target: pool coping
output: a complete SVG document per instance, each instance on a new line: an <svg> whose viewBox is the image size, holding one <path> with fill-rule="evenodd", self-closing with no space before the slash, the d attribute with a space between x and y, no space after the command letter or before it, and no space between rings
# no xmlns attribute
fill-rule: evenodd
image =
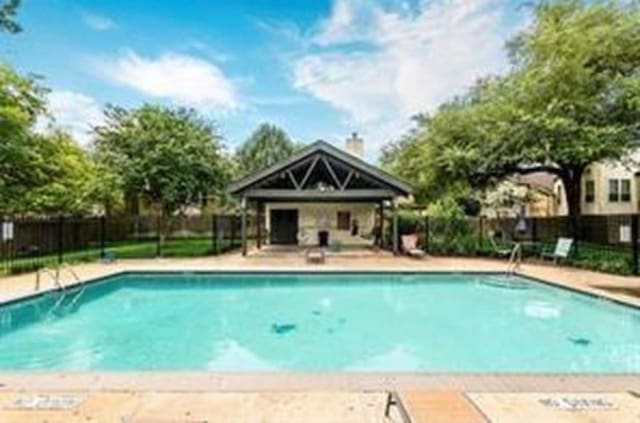
<svg viewBox="0 0 640 423"><path fill-rule="evenodd" d="M448 270L437 270L417 269L413 270L399 269L366 270L356 269L279 269L267 268L206 270L202 269L191 270L187 269L172 270L152 269L134 269L118 270L108 274L94 277L66 285L64 290L73 290L85 285L98 283L115 277L139 274L164 274L168 275L189 274L201 275L212 274L332 274L374 274L378 275L391 274L416 275L441 274L464 275L504 275L505 271L491 270L466 270L462 271ZM605 290L571 285L565 282L552 281L516 270L513 275L545 285L613 303L622 306L640 310L640 302L613 294ZM50 288L9 299L0 302L0 308L13 305L25 301L30 301L59 290Z"/></svg>
<svg viewBox="0 0 640 423"><path fill-rule="evenodd" d="M191 371L49 371L16 370L12 371L0 371L0 391L71 391L75 390L104 391L132 390L136 391L187 392L309 391L324 389L343 391L385 391L410 388L447 389L480 392L602 392L635 390L640 392L640 372L615 373L491 372L452 372L448 371L406 372L227 372ZM140 268L119 270L66 285L65 289L74 290L85 284L100 283L119 276L141 274L368 274L444 274L503 275L505 271L491 270L453 270L390 268L371 270L354 268L344 269L264 268L236 269L166 269ZM603 290L572 285L562 282L549 280L518 271L515 275L549 286L639 310L640 304L627 301ZM53 287L0 302L0 308L35 299L53 292Z"/></svg>
<svg viewBox="0 0 640 423"><path fill-rule="evenodd" d="M638 373L605 374L583 373L518 373L472 372L468 373L436 372L324 372L209 372L205 371L91 372L14 372L0 372L0 391L143 391L166 392L267 392L290 391L315 391L319 390L373 392L407 389L453 389L462 391L485 392L602 392L640 391L640 378Z"/></svg>

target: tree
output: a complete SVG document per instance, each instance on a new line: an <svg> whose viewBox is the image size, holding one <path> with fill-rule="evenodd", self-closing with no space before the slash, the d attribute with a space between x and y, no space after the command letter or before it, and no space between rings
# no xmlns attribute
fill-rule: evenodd
<svg viewBox="0 0 640 423"><path fill-rule="evenodd" d="M581 178L586 167L597 161L621 159L628 155L638 139L640 116L640 11L637 3L591 3L586 5L576 0L561 0L543 3L535 9L535 18L532 25L509 43L512 67L506 76L482 79L468 93L441 107L433 116L421 121L410 144L424 167L420 173L431 173L437 176L425 179L451 185L451 181L463 181L475 188L489 185L509 174L524 174L543 171L551 173L562 180L575 229L580 210Z"/></svg>
<svg viewBox="0 0 640 423"><path fill-rule="evenodd" d="M237 151L236 159L240 174L245 175L270 166L288 157L299 147L293 143L285 131L274 125L262 123Z"/></svg>
<svg viewBox="0 0 640 423"><path fill-rule="evenodd" d="M4 31L13 34L21 32L22 30L21 26L15 21L15 17L18 9L20 5L20 0L8 0L0 2L0 31Z"/></svg>
<svg viewBox="0 0 640 423"><path fill-rule="evenodd" d="M36 133L34 129L37 119L46 113L44 97L47 91L35 78L22 76L7 66L0 66L0 215L33 214L79 214L90 210L94 204L96 187L102 182L97 178L91 157L64 132L49 129L46 133Z"/></svg>
<svg viewBox="0 0 640 423"><path fill-rule="evenodd" d="M0 215L17 213L24 210L24 197L28 191L42 186L48 182L48 177L44 168L45 159L38 154L39 150L37 146L38 140L33 134L33 127L38 116L45 113L45 102L44 98L47 90L43 87L32 77L21 76L10 67L5 65L0 65Z"/></svg>
<svg viewBox="0 0 640 423"><path fill-rule="evenodd" d="M580 216L581 181L584 171L591 163L606 160L618 160L628 155L638 139L640 118L640 10L637 3L598 2L587 5L575 0L564 0L541 4L536 10L536 18L531 27L513 40L510 45L510 54L514 68L514 72L488 91L491 95L484 108L488 115L486 128L493 132L493 137L481 152L487 154L481 169L489 174L526 173L544 171L556 175L564 184L570 216Z"/></svg>
<svg viewBox="0 0 640 423"><path fill-rule="evenodd" d="M471 195L473 186L470 176L473 164L474 151L455 144L454 140L468 139L476 130L468 109L458 102L443 105L433 116L422 115L415 118L416 127L400 140L385 147L380 160L381 166L389 172L409 182L415 188L414 195L417 203L431 203L444 197L463 198Z"/></svg>
<svg viewBox="0 0 640 423"><path fill-rule="evenodd" d="M49 215L82 215L92 211L93 207L98 201L97 191L102 183L102 177L97 173L95 165L89 154L76 143L68 133L57 130L45 135L35 135L35 142L32 147L36 149L36 154L43 159L42 168L48 179L47 183L27 191L23 200L25 211Z"/></svg>
<svg viewBox="0 0 640 423"><path fill-rule="evenodd" d="M131 110L111 106L105 111L106 123L96 128L96 157L99 163L119 175L124 192L138 193L156 209L160 220L160 239L161 245L170 230L173 218L182 213L187 206L198 204L204 195L211 193L220 193L225 187L229 177L230 164L223 152L219 134L213 123L204 119L191 109L147 105Z"/></svg>

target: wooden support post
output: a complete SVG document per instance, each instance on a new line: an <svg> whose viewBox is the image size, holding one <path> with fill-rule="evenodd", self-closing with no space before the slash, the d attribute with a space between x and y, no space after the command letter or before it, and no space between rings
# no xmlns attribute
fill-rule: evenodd
<svg viewBox="0 0 640 423"><path fill-rule="evenodd" d="M395 256L399 253L398 236L398 220L397 207L394 200L392 200L393 222L392 234L393 238L393 244L392 242L393 248L393 252Z"/></svg>
<svg viewBox="0 0 640 423"><path fill-rule="evenodd" d="M241 229L242 255L245 256L247 255L247 212L246 214L247 208L247 202L246 197L243 196L241 206Z"/></svg>
<svg viewBox="0 0 640 423"><path fill-rule="evenodd" d="M631 235L632 257L632 271L633 275L639 275L639 262L638 264L639 256L639 239L638 241L639 233L639 214L635 214L631 216Z"/></svg>
<svg viewBox="0 0 640 423"><path fill-rule="evenodd" d="M379 246L380 248L384 248L384 201L381 201L379 207L379 229L380 233L379 238Z"/></svg>
<svg viewBox="0 0 640 423"><path fill-rule="evenodd" d="M261 249L262 245L262 230L264 214L264 205L262 201L258 201L257 204L257 218L256 222L257 236L257 249Z"/></svg>

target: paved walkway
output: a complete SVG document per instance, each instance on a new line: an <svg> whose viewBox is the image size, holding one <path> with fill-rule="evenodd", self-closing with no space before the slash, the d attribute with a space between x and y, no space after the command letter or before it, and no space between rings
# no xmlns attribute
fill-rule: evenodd
<svg viewBox="0 0 640 423"><path fill-rule="evenodd" d="M587 394L583 393L530 393L524 394L502 393L498 394L450 391L417 391L396 392L397 403L387 410L387 392L329 392L325 391L261 393L214 392L202 393L135 392L121 391L93 393L79 392L0 392L0 421L4 423L194 423L380 423L569 423L640 423L640 398L629 392Z"/></svg>

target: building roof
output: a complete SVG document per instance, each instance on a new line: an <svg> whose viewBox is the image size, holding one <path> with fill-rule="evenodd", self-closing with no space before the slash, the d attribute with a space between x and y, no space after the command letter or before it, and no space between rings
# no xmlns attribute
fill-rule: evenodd
<svg viewBox="0 0 640 423"><path fill-rule="evenodd" d="M274 165L249 175L230 185L229 192L234 195L252 198L291 200L320 199L355 199L362 200L383 199L409 195L413 191L408 184L355 156L333 146L325 141L320 140L313 143Z"/></svg>
<svg viewBox="0 0 640 423"><path fill-rule="evenodd" d="M511 177L512 181L519 184L527 185L532 188L537 189L548 191L553 191L554 184L557 178L557 176L548 172L535 172L530 174L522 175L516 174Z"/></svg>

